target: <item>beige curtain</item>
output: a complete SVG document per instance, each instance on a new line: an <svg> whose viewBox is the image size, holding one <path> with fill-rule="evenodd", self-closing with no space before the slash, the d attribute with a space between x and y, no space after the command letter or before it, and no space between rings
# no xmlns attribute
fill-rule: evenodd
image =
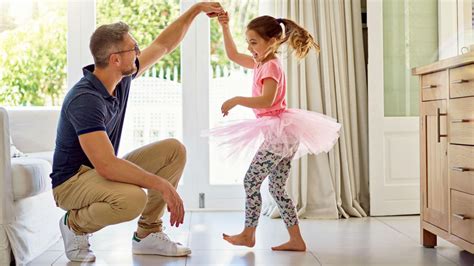
<svg viewBox="0 0 474 266"><path fill-rule="evenodd" d="M312 52L303 60L298 62L295 57L288 54L289 50L283 47L281 57L286 70L288 86L288 107L305 109L322 113L334 117L343 125L339 141L330 153L316 156L308 156L293 162L293 167L288 183L288 192L297 205L299 215L303 218L335 218L352 216L359 217L365 216L369 209L367 107L367 85L362 33L360 0L275 0L275 17L291 19L308 30L322 47L319 56ZM264 193L265 201L263 212L272 217L279 217L278 209L269 195Z"/></svg>

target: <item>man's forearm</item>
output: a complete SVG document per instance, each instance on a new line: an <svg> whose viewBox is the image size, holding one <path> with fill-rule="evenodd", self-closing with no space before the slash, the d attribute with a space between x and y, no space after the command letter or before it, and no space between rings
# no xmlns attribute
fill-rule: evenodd
<svg viewBox="0 0 474 266"><path fill-rule="evenodd" d="M177 47L184 37L190 26L195 18L201 11L199 5L194 5L191 7L177 19L167 27L163 31L158 37L154 40L153 45L159 45L166 49L166 54L170 53Z"/></svg>
<svg viewBox="0 0 474 266"><path fill-rule="evenodd" d="M167 182L164 179L153 174L148 172L129 161L119 158L115 158L109 163L100 169L96 169L100 175L110 180L121 182L125 183L134 184L143 188L151 189L156 190L160 190L163 186L163 182Z"/></svg>

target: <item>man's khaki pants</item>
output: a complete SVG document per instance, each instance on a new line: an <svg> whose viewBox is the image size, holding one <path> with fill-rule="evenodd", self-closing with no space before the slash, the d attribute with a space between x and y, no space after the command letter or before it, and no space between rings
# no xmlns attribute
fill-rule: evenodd
<svg viewBox="0 0 474 266"><path fill-rule="evenodd" d="M141 214L138 224L137 233L144 234L162 231L162 222L161 218L164 212L165 204L160 192L149 189L147 194L138 186L132 184L110 181L99 175L96 170L83 165L76 174L53 190L55 201L59 207L69 212L68 221L70 228L75 232L80 234L93 233L106 226L132 220ZM125 159L139 166L149 172L166 179L173 185L177 187L185 165L186 159L185 147L178 141L174 139L168 139L144 146L124 156Z"/></svg>

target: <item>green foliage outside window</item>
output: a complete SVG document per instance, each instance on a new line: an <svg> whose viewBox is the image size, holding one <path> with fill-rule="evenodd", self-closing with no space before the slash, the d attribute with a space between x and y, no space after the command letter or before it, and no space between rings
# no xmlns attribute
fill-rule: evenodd
<svg viewBox="0 0 474 266"><path fill-rule="evenodd" d="M96 0L97 5L96 16L98 25L113 23L118 21L122 21L126 23L130 26L132 35L137 41L141 49L151 44L154 39L180 14L180 7L179 0L160 1L152 0ZM179 71L180 59L180 49L175 49L172 53L161 59L154 67L158 69L174 68L176 66ZM164 77L168 78L176 79L173 77ZM173 75L172 70L170 75Z"/></svg>
<svg viewBox="0 0 474 266"><path fill-rule="evenodd" d="M2 21L0 36L0 104L13 106L24 105L59 105L64 93L66 84L66 63L67 59L66 50L66 2L55 1L55 5L51 4L49 9L41 9L37 1L33 4L31 21L22 25L15 25L12 20L8 21Z"/></svg>
<svg viewBox="0 0 474 266"><path fill-rule="evenodd" d="M1 3L2 12L0 22L0 104L12 106L27 106L60 105L66 89L67 67L67 1L48 0L40 2L36 0L33 4L31 20L25 24L17 24L12 17L8 15L8 6L5 2ZM148 46L160 32L180 15L180 0L159 1L153 0L96 0L97 25L121 21L130 25L132 34L142 48ZM234 39L242 53L246 48L245 33L245 26L251 19L257 15L258 5L258 0L225 0L221 2L225 9L229 11ZM225 55L220 26L214 18L210 23L211 41L211 64L213 68L226 66L231 67L231 63ZM157 63L154 67L158 70L167 68L180 70L180 49L176 49ZM171 70L169 78L176 80Z"/></svg>

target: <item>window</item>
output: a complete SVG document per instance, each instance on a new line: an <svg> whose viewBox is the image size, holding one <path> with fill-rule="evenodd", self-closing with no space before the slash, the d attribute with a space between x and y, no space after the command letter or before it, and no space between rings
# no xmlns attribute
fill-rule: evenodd
<svg viewBox="0 0 474 266"><path fill-rule="evenodd" d="M209 123L211 128L217 126L220 122L241 119L246 119L255 117L251 109L238 106L232 110L227 117L222 117L220 110L222 103L226 100L235 96L251 96L252 75L253 71L249 69L244 69L232 62L226 57L221 27L217 20L210 20L211 37L211 50L210 71L211 75L209 97ZM227 185L242 184L243 178L252 158L241 158L238 160L223 160L218 147L211 142L209 147L210 159L210 179L209 181L211 185ZM246 26L258 13L258 1L246 0L248 1L226 0L220 2L228 12L230 17L230 29L235 43L239 52L248 54L245 34Z"/></svg>
<svg viewBox="0 0 474 266"><path fill-rule="evenodd" d="M141 146L158 140L172 137L182 140L182 101L181 66L181 54L179 46L174 52L164 57L141 77L133 81L129 97L119 153L121 155ZM150 45L166 26L180 15L180 0L165 1L137 0L132 1L106 0L96 0L96 26L122 21L130 26L132 36L136 39L142 49Z"/></svg>
<svg viewBox="0 0 474 266"><path fill-rule="evenodd" d="M411 68L431 63L438 60L438 2L434 0L410 1L387 0L383 2L383 24L384 78L384 100L385 116L397 117L404 116L418 116L419 112L419 82L418 77L411 75Z"/></svg>
<svg viewBox="0 0 474 266"><path fill-rule="evenodd" d="M66 40L67 32L67 0L24 1L0 0L0 104L7 106L57 106L61 104L66 90L67 68Z"/></svg>
<svg viewBox="0 0 474 266"><path fill-rule="evenodd" d="M459 46L460 46L459 51L460 53L464 53L470 50L472 53L473 49L472 46L474 42L474 0L464 0L462 1L458 1L457 8L458 6L457 15L458 32Z"/></svg>

